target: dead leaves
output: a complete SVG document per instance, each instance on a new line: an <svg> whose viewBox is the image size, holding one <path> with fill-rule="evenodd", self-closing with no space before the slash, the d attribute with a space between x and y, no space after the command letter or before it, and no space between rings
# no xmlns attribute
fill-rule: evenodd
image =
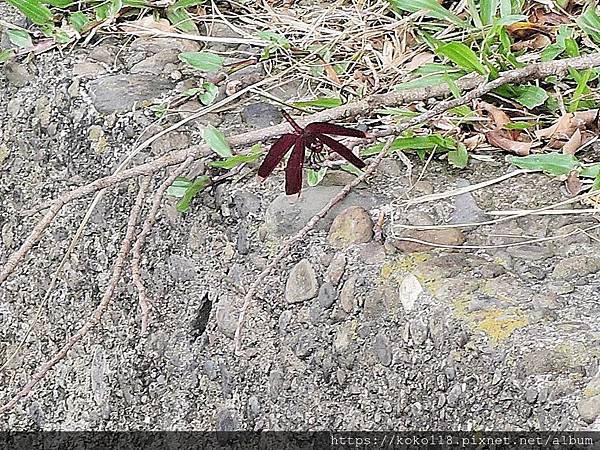
<svg viewBox="0 0 600 450"><path fill-rule="evenodd" d="M528 136L523 133L519 130L506 128L512 122L509 116L499 108L491 104L482 101L479 105L482 110L486 111L494 124L494 129L485 133L485 136L489 144L493 146L509 152L519 156L525 156L529 154L533 143L528 140Z"/></svg>
<svg viewBox="0 0 600 450"><path fill-rule="evenodd" d="M548 146L553 149L562 149L563 153L568 154L574 154L585 144L596 137L600 128L599 117L599 110L593 110L583 111L572 113L564 113L552 126L539 130L535 132L537 139L549 139Z"/></svg>

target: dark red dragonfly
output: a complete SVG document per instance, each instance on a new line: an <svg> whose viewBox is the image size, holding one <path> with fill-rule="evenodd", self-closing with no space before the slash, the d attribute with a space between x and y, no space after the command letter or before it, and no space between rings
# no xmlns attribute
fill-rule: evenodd
<svg viewBox="0 0 600 450"><path fill-rule="evenodd" d="M327 135L344 136L366 138L366 134L362 131L325 122L317 122L311 123L304 128L300 127L286 112L282 111L284 117L294 129L294 133L287 133L281 136L273 145L258 170L258 177L265 178L270 175L289 150L293 147L292 153L288 160L285 171L286 175L286 194L291 195L299 193L302 187L302 172L305 159L305 151L308 147L310 153L308 158L312 158L323 151L325 145L361 170L367 165L344 145Z"/></svg>

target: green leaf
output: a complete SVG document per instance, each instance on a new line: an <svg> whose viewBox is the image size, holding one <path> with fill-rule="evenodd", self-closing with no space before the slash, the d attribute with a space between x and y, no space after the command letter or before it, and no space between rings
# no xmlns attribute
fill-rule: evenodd
<svg viewBox="0 0 600 450"><path fill-rule="evenodd" d="M600 173L595 177L591 190L594 191L600 190Z"/></svg>
<svg viewBox="0 0 600 450"><path fill-rule="evenodd" d="M506 17L512 15L513 11L512 4L511 0L500 0L500 16L502 17Z"/></svg>
<svg viewBox="0 0 600 450"><path fill-rule="evenodd" d="M171 186L168 187L166 193L170 196L177 198L182 198L188 188L192 185L191 181L184 177L177 177Z"/></svg>
<svg viewBox="0 0 600 450"><path fill-rule="evenodd" d="M310 169L308 169L307 174L307 181L308 185L312 187L316 186L322 181L328 170L328 168L327 167L323 167L318 170Z"/></svg>
<svg viewBox="0 0 600 450"><path fill-rule="evenodd" d="M341 166L340 165L340 169L346 172L354 175L357 176L361 175L363 172L362 170L358 168L351 164L346 164Z"/></svg>
<svg viewBox="0 0 600 450"><path fill-rule="evenodd" d="M516 86L517 97L514 98L517 102L529 109L532 109L543 104L548 99L548 95L545 90L537 86L531 85L526 85L524 86Z"/></svg>
<svg viewBox="0 0 600 450"><path fill-rule="evenodd" d="M284 36L280 34L268 31L262 31L257 34L261 39L272 43L279 47L285 49L289 49L291 45L289 40Z"/></svg>
<svg viewBox="0 0 600 450"><path fill-rule="evenodd" d="M596 43L600 43L600 17L597 10L597 6L595 2L590 2L590 3L586 10L577 18L576 22L579 27L593 39Z"/></svg>
<svg viewBox="0 0 600 450"><path fill-rule="evenodd" d="M217 129L212 126L207 126L203 131L203 138L206 143L221 157L225 158L233 156L229 145L226 140L224 135L221 131Z"/></svg>
<svg viewBox="0 0 600 450"><path fill-rule="evenodd" d="M464 21L441 5L435 0L388 0L388 2L394 10L411 13L425 11L425 16L447 21L465 29L467 25Z"/></svg>
<svg viewBox="0 0 600 450"><path fill-rule="evenodd" d="M204 82L202 85L202 92L198 93L198 97L202 104L208 106L212 104L216 98L218 94L218 88L215 84L208 82Z"/></svg>
<svg viewBox="0 0 600 450"><path fill-rule="evenodd" d="M20 48L29 48L33 46L32 40L30 35L26 30L14 29L9 29L6 33L11 43L15 45Z"/></svg>
<svg viewBox="0 0 600 450"><path fill-rule="evenodd" d="M582 177L591 178L597 178L600 174L600 163L596 163L585 167L581 170L580 174Z"/></svg>
<svg viewBox="0 0 600 450"><path fill-rule="evenodd" d="M178 55L178 58L183 62L199 70L206 72L214 72L218 70L222 67L224 60L221 56L207 52L183 52Z"/></svg>
<svg viewBox="0 0 600 450"><path fill-rule="evenodd" d="M255 144L249 153L245 155L235 155L220 161L209 162L209 166L229 170L242 164L256 162L263 154L262 148L260 144Z"/></svg>
<svg viewBox="0 0 600 450"><path fill-rule="evenodd" d="M470 72L474 71L484 75L487 73L486 69L480 61L474 51L464 44L460 42L451 42L438 48L437 53L446 57L462 68Z"/></svg>
<svg viewBox="0 0 600 450"><path fill-rule="evenodd" d="M53 25L53 20L52 22L53 15L51 11L38 0L7 0L9 4L11 4L22 12L29 20L38 25Z"/></svg>
<svg viewBox="0 0 600 450"><path fill-rule="evenodd" d="M537 124L536 122L511 122L504 125L503 128L507 130L523 130L531 128Z"/></svg>
<svg viewBox="0 0 600 450"><path fill-rule="evenodd" d="M193 20L192 16L183 8L176 8L173 6L167 8L166 13L167 18L175 27L184 32L190 34L199 34L199 30Z"/></svg>
<svg viewBox="0 0 600 450"><path fill-rule="evenodd" d="M46 0L43 2L56 7L65 9L75 4L76 2L69 0Z"/></svg>
<svg viewBox="0 0 600 450"><path fill-rule="evenodd" d="M186 8L200 5L205 3L205 0L177 0L172 6L173 10L174 9Z"/></svg>
<svg viewBox="0 0 600 450"><path fill-rule="evenodd" d="M509 159L511 163L520 168L534 170L540 170L554 176L567 175L573 170L580 169L581 165L579 161L574 155L570 155L558 153L549 153L547 154L542 154L530 155L523 157L512 157Z"/></svg>
<svg viewBox="0 0 600 450"><path fill-rule="evenodd" d="M89 19L88 18L84 13L80 12L76 12L72 14L70 14L68 19L70 24L80 33L84 31L85 26L89 23Z"/></svg>
<svg viewBox="0 0 600 450"><path fill-rule="evenodd" d="M178 212L187 212L194 197L200 192L210 185L211 181L210 177L206 175L202 175L194 181L192 185L187 188L181 200L177 203L176 208Z"/></svg>
<svg viewBox="0 0 600 450"><path fill-rule="evenodd" d="M452 138L445 138L439 134L432 134L425 136L403 137L395 139L390 147L390 152L398 151L438 150L444 151L457 149L457 144ZM383 148L385 144L381 143L365 149L361 152L361 156L368 156L379 153Z"/></svg>
<svg viewBox="0 0 600 450"><path fill-rule="evenodd" d="M570 103L568 109L569 112L573 112L577 110L579 106L579 102L583 94L589 90L588 83L592 74L592 69L584 70L578 81L578 84L574 92Z"/></svg>
<svg viewBox="0 0 600 450"><path fill-rule="evenodd" d="M473 21L473 24L478 28L483 28L483 25L480 14L479 15L479 10L476 4L475 5L475 0L467 0L467 4L469 11L471 17Z"/></svg>
<svg viewBox="0 0 600 450"><path fill-rule="evenodd" d="M445 73L443 74L434 74L426 75L416 79L394 86L394 89L398 91L420 88L425 87L435 86L441 84L447 84L448 79L457 80L463 75L459 73Z"/></svg>
<svg viewBox="0 0 600 450"><path fill-rule="evenodd" d="M0 50L0 63L6 62L14 56L14 51L11 49L3 49L5 50Z"/></svg>
<svg viewBox="0 0 600 450"><path fill-rule="evenodd" d="M462 169L466 167L468 163L468 159L469 159L467 150L465 144L459 143L456 150L450 150L448 153L448 159L449 163L455 167Z"/></svg>
<svg viewBox="0 0 600 450"><path fill-rule="evenodd" d="M480 0L480 14L483 25L488 25L492 24L497 12L499 2L496 0Z"/></svg>
<svg viewBox="0 0 600 450"><path fill-rule="evenodd" d="M326 108L333 108L342 105L342 101L338 98L332 97L321 97L313 100L305 101L293 102L292 105L299 108L313 107Z"/></svg>
<svg viewBox="0 0 600 450"><path fill-rule="evenodd" d="M556 58L565 51L565 46L558 43L550 45L543 50L541 54L541 61L546 62L552 60Z"/></svg>
<svg viewBox="0 0 600 450"><path fill-rule="evenodd" d="M116 17L117 15L120 11L123 5L122 0L111 0L108 4L107 17L110 18Z"/></svg>

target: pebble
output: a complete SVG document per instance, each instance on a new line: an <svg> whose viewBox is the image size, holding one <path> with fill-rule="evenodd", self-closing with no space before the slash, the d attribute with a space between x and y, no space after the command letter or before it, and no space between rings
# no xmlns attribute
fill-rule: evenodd
<svg viewBox="0 0 600 450"><path fill-rule="evenodd" d="M465 223L472 223L481 222L487 220L487 216L483 210L478 205L471 192L466 192L455 197L454 202L454 210L451 215L450 222L454 224ZM470 183L464 179L456 179L456 188L464 188L470 186Z"/></svg>
<svg viewBox="0 0 600 450"><path fill-rule="evenodd" d="M318 297L318 301L321 307L326 309L331 307L335 301L337 297L337 291L334 285L326 280L319 289Z"/></svg>
<svg viewBox="0 0 600 450"><path fill-rule="evenodd" d="M594 422L600 415L600 395L596 395L591 397L582 399L578 403L577 408L580 416L586 423L590 424Z"/></svg>
<svg viewBox="0 0 600 450"><path fill-rule="evenodd" d="M535 403L536 400L538 396L538 391L534 388L528 388L525 393L525 398L527 402L531 404Z"/></svg>
<svg viewBox="0 0 600 450"><path fill-rule="evenodd" d="M220 300L216 305L216 320L218 329L225 335L233 339L237 326L237 317L234 317L232 304L225 300Z"/></svg>
<svg viewBox="0 0 600 450"><path fill-rule="evenodd" d="M317 186L304 189L299 198L282 194L275 198L268 208L265 215L265 224L269 233L280 236L295 234L299 230L335 196L339 193L342 188L337 186ZM320 230L328 230L334 219L340 212L352 206L360 206L364 208L373 208L387 201L384 197L377 196L366 190L357 190L351 192L347 197L330 210L328 214L320 222L316 228Z"/></svg>
<svg viewBox="0 0 600 450"><path fill-rule="evenodd" d="M388 338L385 334L380 332L376 335L374 348L376 357L381 364L386 367L391 365L392 361L392 351L390 346L390 342Z"/></svg>
<svg viewBox="0 0 600 450"><path fill-rule="evenodd" d="M409 312L413 310L415 303L423 291L423 289L418 279L412 274L408 274L402 281L399 288L399 294L400 301L405 311Z"/></svg>
<svg viewBox="0 0 600 450"><path fill-rule="evenodd" d="M552 277L556 279L568 281L594 273L600 270L600 258L588 255L579 255L562 259L557 262L552 273Z"/></svg>
<svg viewBox="0 0 600 450"><path fill-rule="evenodd" d="M343 311L349 314L353 311L356 303L355 298L355 285L358 278L356 275L351 275L348 279L344 284L341 290L340 295L340 306Z"/></svg>
<svg viewBox="0 0 600 450"><path fill-rule="evenodd" d="M411 335L413 342L417 345L422 345L426 341L428 334L428 328L426 324L420 319L414 319L409 322L410 337Z"/></svg>
<svg viewBox="0 0 600 450"><path fill-rule="evenodd" d="M249 126L260 129L279 124L283 118L279 108L272 103L258 102L247 105L243 108L241 113L243 121Z"/></svg>
<svg viewBox="0 0 600 450"><path fill-rule="evenodd" d="M253 395L248 398L248 399L246 411L249 418L249 419L253 420L257 418L260 414L261 410L260 403L258 397L254 395Z"/></svg>
<svg viewBox="0 0 600 450"><path fill-rule="evenodd" d="M315 297L318 292L318 284L315 271L313 267L307 259L303 259L295 265L290 272L286 285L285 292L285 297L288 303L298 303Z"/></svg>
<svg viewBox="0 0 600 450"><path fill-rule="evenodd" d="M448 406L453 407L457 404L459 399L462 394L462 390L461 385L457 384L452 387L447 396L447 402Z"/></svg>
<svg viewBox="0 0 600 450"><path fill-rule="evenodd" d="M22 65L10 60L4 63L4 74L9 83L17 87L23 87L30 83L32 77L27 68L23 65Z"/></svg>
<svg viewBox="0 0 600 450"><path fill-rule="evenodd" d="M326 275L326 279L330 281L334 286L338 285L344 273L346 265L346 256L342 253L338 251L333 257L328 267Z"/></svg>
<svg viewBox="0 0 600 450"><path fill-rule="evenodd" d="M169 63L174 63L178 61L177 55L170 51L161 51L137 63L130 68L130 73L151 73L155 75L159 75L165 72L165 65Z"/></svg>
<svg viewBox="0 0 600 450"><path fill-rule="evenodd" d="M151 100L159 97L171 91L174 85L170 80L164 79L153 74L143 73L136 74L124 74L112 75L91 81L88 85L88 91L94 106L99 113L125 112L131 110L136 103L145 100Z"/></svg>
<svg viewBox="0 0 600 450"><path fill-rule="evenodd" d="M352 206L341 212L334 220L330 228L328 238L329 243L334 247L339 248L346 248L354 244L369 242L373 235L373 223L368 211L361 207L357 206Z"/></svg>
<svg viewBox="0 0 600 450"><path fill-rule="evenodd" d="M420 240L433 243L439 245L446 245L459 246L463 244L465 240L465 236L461 230L454 228L447 228L449 229L429 230L409 230L403 234L403 237ZM434 248L426 244L397 239L393 241L393 245L400 251L404 253L424 252Z"/></svg>
<svg viewBox="0 0 600 450"><path fill-rule="evenodd" d="M215 417L215 431L220 432L230 432L235 431L240 429L239 421L233 411L229 409L221 409L216 412Z"/></svg>
<svg viewBox="0 0 600 450"><path fill-rule="evenodd" d="M368 242L360 246L359 257L361 263L368 265L377 265L383 263L385 260L386 254L384 245L380 243L376 242Z"/></svg>
<svg viewBox="0 0 600 450"><path fill-rule="evenodd" d="M171 255L169 263L169 271L173 279L177 281L189 281L195 278L196 274L196 265L195 261L191 258L183 256L177 255Z"/></svg>
<svg viewBox="0 0 600 450"><path fill-rule="evenodd" d="M101 64L93 62L88 61L85 61L74 64L72 71L73 77L96 77L105 73L106 69Z"/></svg>

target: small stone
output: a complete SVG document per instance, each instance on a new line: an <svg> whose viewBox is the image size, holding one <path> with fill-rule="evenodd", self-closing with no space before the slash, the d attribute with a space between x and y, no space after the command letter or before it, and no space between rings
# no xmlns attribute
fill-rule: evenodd
<svg viewBox="0 0 600 450"><path fill-rule="evenodd" d="M361 262L367 265L374 265L383 263L385 259L386 255L384 245L377 242L368 242L360 246L359 257Z"/></svg>
<svg viewBox="0 0 600 450"><path fill-rule="evenodd" d="M459 399L462 394L462 389L460 385L456 384L452 388L448 394L447 399L448 406L453 407L457 404Z"/></svg>
<svg viewBox="0 0 600 450"><path fill-rule="evenodd" d="M295 265L290 272L286 285L285 292L285 298L290 303L298 303L315 297L318 292L318 285L315 270L307 259L303 259Z"/></svg>
<svg viewBox="0 0 600 450"><path fill-rule="evenodd" d="M209 360L204 362L203 366L203 370L207 377L212 381L216 380L218 374L216 366L212 361Z"/></svg>
<svg viewBox="0 0 600 450"><path fill-rule="evenodd" d="M418 193L422 194L423 195L428 195L433 193L434 191L434 187L432 183L428 181L422 181L417 182L413 185L413 189Z"/></svg>
<svg viewBox="0 0 600 450"><path fill-rule="evenodd" d="M399 291L399 295L400 301L405 311L412 311L414 307L416 301L419 297L423 291L423 289L418 279L412 274L409 274L405 277L404 277L400 285Z"/></svg>
<svg viewBox="0 0 600 450"><path fill-rule="evenodd" d="M326 309L331 307L335 301L337 297L337 291L333 285L329 282L324 282L319 289L318 297L318 301L321 307Z"/></svg>
<svg viewBox="0 0 600 450"><path fill-rule="evenodd" d="M250 246L249 242L248 233L248 227L246 223L242 221L238 230L236 242L236 246L238 251L241 255L245 255L249 253Z"/></svg>
<svg viewBox="0 0 600 450"><path fill-rule="evenodd" d="M215 431L220 432L232 432L240 429L239 421L236 416L233 410L227 409L223 409L218 411L215 415L215 420L216 424L215 427Z"/></svg>
<svg viewBox="0 0 600 450"><path fill-rule="evenodd" d="M115 62L118 50L113 47L109 46L100 45L93 48L89 53L88 58L108 65L111 65Z"/></svg>
<svg viewBox="0 0 600 450"><path fill-rule="evenodd" d="M596 395L591 397L580 400L577 406L580 417L587 423L590 424L594 422L600 415L600 395Z"/></svg>
<svg viewBox="0 0 600 450"><path fill-rule="evenodd" d="M91 81L88 85L88 90L94 106L100 113L124 112L132 109L135 104L144 100L151 100L159 97L169 92L173 89L173 85L172 81L158 77L154 74L142 73L136 74L126 74L112 75Z"/></svg>
<svg viewBox="0 0 600 450"><path fill-rule="evenodd" d="M265 215L265 224L269 233L276 236L291 235L303 228L313 216L319 212L331 199L339 193L342 188L338 186L319 186L304 188L299 198L282 194L275 198L268 208ZM317 230L325 230L330 227L335 217L342 211L351 206L360 206L364 208L374 208L386 202L386 197L377 196L367 190L351 191L346 198L333 207L317 226Z"/></svg>
<svg viewBox="0 0 600 450"><path fill-rule="evenodd" d="M130 49L135 52L136 50L149 53L158 53L164 51L170 51L176 54L183 52L195 52L199 50L199 44L193 41L185 39L175 39L171 37L145 37L136 39L132 43ZM153 28L151 24L147 28ZM148 18L153 20L152 16Z"/></svg>
<svg viewBox="0 0 600 450"><path fill-rule="evenodd" d="M222 333L231 338L233 338L235 331L237 327L237 319L238 318L234 317L232 305L226 300L222 300L217 303L216 308L216 318L217 326Z"/></svg>
<svg viewBox="0 0 600 450"><path fill-rule="evenodd" d="M256 103L253 103L244 107L241 113L243 121L249 126L260 129L275 125L281 122L283 118L278 107L271 103L260 102Z"/></svg>
<svg viewBox="0 0 600 450"><path fill-rule="evenodd" d="M342 353L349 348L352 342L353 338L353 333L352 323L344 323L341 327L337 332L334 339L333 344L333 348L336 353Z"/></svg>
<svg viewBox="0 0 600 450"><path fill-rule="evenodd" d="M165 65L169 63L174 63L178 61L177 55L169 51L161 51L137 63L130 68L130 73L151 73L157 75L159 75L163 73L165 69Z"/></svg>
<svg viewBox="0 0 600 450"><path fill-rule="evenodd" d="M189 134L185 133L175 132L170 132L152 142L151 146L152 154L158 156L162 156L171 152L175 150L183 149L189 147L190 143L190 139Z"/></svg>
<svg viewBox="0 0 600 450"><path fill-rule="evenodd" d="M374 348L376 356L378 360L383 366L387 366L391 365L392 361L392 352L389 340L386 335L380 332L376 335Z"/></svg>
<svg viewBox="0 0 600 450"><path fill-rule="evenodd" d="M358 278L356 275L353 275L345 282L340 293L340 306L343 311L349 314L353 311L356 303L355 298L355 285Z"/></svg>
<svg viewBox="0 0 600 450"><path fill-rule="evenodd" d="M409 326L410 334L413 340L416 345L422 345L426 341L428 334L428 328L426 324L420 319L417 319L410 321Z"/></svg>
<svg viewBox="0 0 600 450"><path fill-rule="evenodd" d="M446 228L448 229L426 230L408 230L403 237L429 242L433 244L447 246L459 246L463 244L465 240L465 237L462 231L456 228ZM435 247L426 244L398 239L392 242L398 250L404 253L425 252Z"/></svg>
<svg viewBox="0 0 600 450"><path fill-rule="evenodd" d="M373 223L369 214L364 208L357 206L353 206L346 209L335 218L330 228L328 239L329 243L334 247L339 248L346 248L353 244L369 242L373 235Z"/></svg>
<svg viewBox="0 0 600 450"><path fill-rule="evenodd" d="M379 172L386 176L395 177L401 176L403 174L402 167L396 159L389 157L382 159L378 167Z"/></svg>
<svg viewBox="0 0 600 450"><path fill-rule="evenodd" d="M331 261L327 270L326 278L335 286L337 286L341 279L344 273L346 265L346 257L343 253L339 252L334 255Z"/></svg>
<svg viewBox="0 0 600 450"><path fill-rule="evenodd" d="M413 210L407 212L404 218L408 224L415 226L432 226L435 222L433 218L429 213L423 211Z"/></svg>
<svg viewBox="0 0 600 450"><path fill-rule="evenodd" d="M525 398L528 403L532 404L536 401L538 394L537 390L534 388L528 388L525 393Z"/></svg>
<svg viewBox="0 0 600 450"><path fill-rule="evenodd" d="M196 274L196 264L194 260L190 258L184 256L176 255L172 255L169 262L169 271L173 279L177 281L189 281L195 278Z"/></svg>
<svg viewBox="0 0 600 450"><path fill-rule="evenodd" d="M310 331L306 331L299 335L296 345L294 349L294 353L300 358L306 358L314 352L315 348L315 341L313 335Z"/></svg>
<svg viewBox="0 0 600 450"><path fill-rule="evenodd" d="M247 409L246 407L248 417L252 420L256 419L259 415L261 411L260 404L258 397L257 397L253 395L249 397L247 404Z"/></svg>
<svg viewBox="0 0 600 450"><path fill-rule="evenodd" d="M97 77L97 76L105 73L106 69L100 64L93 62L85 61L74 64L72 71L74 77Z"/></svg>
<svg viewBox="0 0 600 450"><path fill-rule="evenodd" d="M261 202L260 198L256 195L249 192L242 191L234 194L233 198L234 208L237 213L239 217L244 218L250 214L256 214L260 211L261 207Z"/></svg>
<svg viewBox="0 0 600 450"><path fill-rule="evenodd" d="M531 261L543 260L552 257L553 253L550 248L544 245L530 244L525 244L514 247L510 247L506 249L506 253L515 258Z"/></svg>
<svg viewBox="0 0 600 450"><path fill-rule="evenodd" d="M13 61L10 60L4 63L4 73L9 83L17 87L23 87L30 83L32 77L26 67Z"/></svg>
<svg viewBox="0 0 600 450"><path fill-rule="evenodd" d="M588 255L579 255L559 260L555 267L552 274L553 278L568 281L594 273L600 270L600 258Z"/></svg>
<svg viewBox="0 0 600 450"><path fill-rule="evenodd" d="M456 224L481 222L487 220L487 216L483 210L478 205L471 192L466 192L455 197L454 202L454 206L455 208L451 216L450 223ZM470 183L464 179L457 179L456 184L456 188L464 188L470 186Z"/></svg>

